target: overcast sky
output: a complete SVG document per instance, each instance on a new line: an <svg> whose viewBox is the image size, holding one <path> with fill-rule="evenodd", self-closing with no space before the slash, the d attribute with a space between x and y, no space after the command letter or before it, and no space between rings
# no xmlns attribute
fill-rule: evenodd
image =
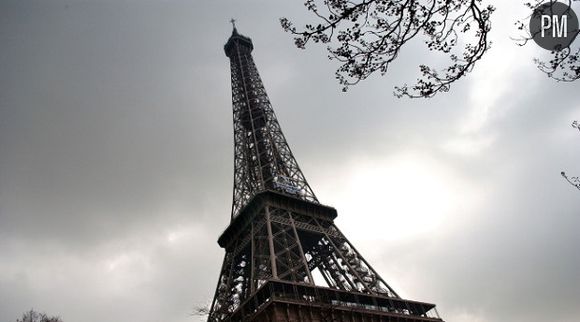
<svg viewBox="0 0 580 322"><path fill-rule="evenodd" d="M444 320L459 322L574 322L580 315L580 192L565 182L559 171L580 175L580 134L569 125L580 116L580 83L558 84L538 71L531 60L545 54L538 46L517 47L509 37L518 35L512 23L527 14L520 1L496 1L492 35L493 47L470 75L454 85L450 91L429 100L395 99L392 87L418 77L418 64L435 61L411 43L385 77L373 77L343 94L334 78L335 63L328 61L323 46L312 46L306 51L296 49L290 36L282 31L277 20L282 16L305 22L309 16L300 1L54 0L0 0L0 321L11 322L29 308L61 316L65 322L138 321L145 322L198 321L188 313L211 300L224 253L215 240L229 222L233 176L233 145L229 64L222 47L231 33L230 17L237 17L239 31L253 39L255 60L285 134L302 169L321 202L338 208L337 225L390 285L403 297L435 303Z"/></svg>

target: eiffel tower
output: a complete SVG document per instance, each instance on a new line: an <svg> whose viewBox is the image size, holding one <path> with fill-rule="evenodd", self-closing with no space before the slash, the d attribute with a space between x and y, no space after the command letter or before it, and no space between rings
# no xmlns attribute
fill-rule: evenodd
<svg viewBox="0 0 580 322"><path fill-rule="evenodd" d="M234 134L234 182L231 221L217 242L226 252L219 276L214 298L210 310L208 321L337 321L375 321L388 322L441 321L434 304L402 299L379 275L333 223L338 214L334 208L320 204L298 165L283 134L252 57L253 44L250 38L239 34L232 19L234 29L224 48L226 56L230 59Z"/></svg>

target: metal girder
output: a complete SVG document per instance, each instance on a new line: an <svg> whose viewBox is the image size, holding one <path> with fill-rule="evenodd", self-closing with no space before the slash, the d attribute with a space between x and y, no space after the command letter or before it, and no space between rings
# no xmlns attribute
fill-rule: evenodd
<svg viewBox="0 0 580 322"><path fill-rule="evenodd" d="M303 212L297 212L280 206L276 207L264 202L264 207L254 216L251 224L245 230L226 254L211 312L212 321L221 321L237 310L243 301L249 298L268 280L277 280L317 286L311 272L318 269L327 285L318 285L344 291L399 299L398 295L377 273L333 223L321 224L319 220Z"/></svg>
<svg viewBox="0 0 580 322"><path fill-rule="evenodd" d="M231 218L237 216L240 211L256 193L266 190L273 190L292 195L301 199L317 203L318 201L298 165L283 134L251 54L253 47L249 38L238 35L236 30L226 48L226 53L230 59L231 73L234 134L234 188Z"/></svg>
<svg viewBox="0 0 580 322"><path fill-rule="evenodd" d="M388 322L441 321L433 304L404 300L385 282L335 225L336 210L320 204L301 171L283 135L251 55L253 45L250 39L237 33L235 29L225 47L226 55L230 58L234 123L234 189L230 224L217 241L226 251L209 316L207 321L321 321L329 318L333 321L351 321L356 317L356 321L383 321ZM320 273L325 285L317 285L314 273Z"/></svg>

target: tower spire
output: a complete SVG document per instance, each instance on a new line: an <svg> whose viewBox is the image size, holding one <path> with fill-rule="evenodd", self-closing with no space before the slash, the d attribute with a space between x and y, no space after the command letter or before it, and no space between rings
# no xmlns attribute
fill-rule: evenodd
<svg viewBox="0 0 580 322"><path fill-rule="evenodd" d="M237 216L241 210L257 193L268 190L276 191L304 200L318 203L316 196L309 185L292 153L279 124L251 54L253 47L252 40L248 37L238 34L234 24L234 31L224 47L225 53L230 58L234 131L234 186L231 218Z"/></svg>

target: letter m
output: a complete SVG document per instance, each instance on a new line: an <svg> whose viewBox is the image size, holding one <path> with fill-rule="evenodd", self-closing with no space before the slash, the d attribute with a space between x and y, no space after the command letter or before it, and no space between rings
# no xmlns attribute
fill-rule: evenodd
<svg viewBox="0 0 580 322"><path fill-rule="evenodd" d="M552 24L552 36L554 37L563 38L561 37L566 37L568 33L567 30L567 20L568 16L567 15L563 15L560 17L556 16L558 15L553 15Z"/></svg>

